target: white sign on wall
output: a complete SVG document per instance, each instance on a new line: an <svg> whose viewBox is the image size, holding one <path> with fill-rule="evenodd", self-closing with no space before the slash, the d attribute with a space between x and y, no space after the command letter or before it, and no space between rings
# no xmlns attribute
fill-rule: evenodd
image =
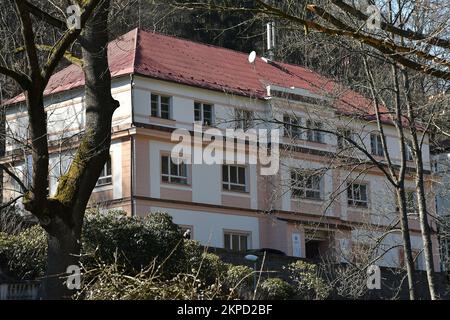
<svg viewBox="0 0 450 320"><path fill-rule="evenodd" d="M292 234L292 238L293 256L296 257L301 257L301 241L300 234L298 233L294 233Z"/></svg>

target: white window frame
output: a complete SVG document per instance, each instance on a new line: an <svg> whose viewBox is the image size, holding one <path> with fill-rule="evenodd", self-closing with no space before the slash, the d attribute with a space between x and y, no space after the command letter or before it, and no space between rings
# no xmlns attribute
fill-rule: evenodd
<svg viewBox="0 0 450 320"><path fill-rule="evenodd" d="M254 123L254 112L251 110L239 109L235 109L235 129L242 129L245 131L253 127Z"/></svg>
<svg viewBox="0 0 450 320"><path fill-rule="evenodd" d="M322 200L323 196L323 175L316 173L309 172L305 171L300 171L297 169L291 169L290 177L291 181L291 193L293 198L299 198L315 200ZM312 187L308 187L309 184Z"/></svg>
<svg viewBox="0 0 450 320"><path fill-rule="evenodd" d="M99 177L96 184L96 187L100 187L108 185L110 185L113 183L112 166L112 160L110 155L108 159L106 162L103 167ZM108 167L110 172L108 175Z"/></svg>
<svg viewBox="0 0 450 320"><path fill-rule="evenodd" d="M177 164L172 161L172 157L170 155L166 154L161 154L161 181L164 183L172 183L182 185L189 185L188 176L188 167L186 163L182 162L181 162ZM163 158L167 158L167 168L168 172L164 174L163 167L163 162L166 160ZM173 174L172 171L172 165L176 166L177 168L177 174ZM184 176L179 174L181 170L180 169L181 166L185 167L184 168L185 174ZM166 178L167 180L164 179Z"/></svg>
<svg viewBox="0 0 450 320"><path fill-rule="evenodd" d="M251 248L251 232L242 231L238 231L224 230L223 234L224 248L233 252L245 252ZM237 251L233 246L233 236L238 238L238 244L239 248L237 248ZM242 245L241 241L244 236L246 239L246 249L245 247L243 251L242 249ZM226 236L229 236L229 248L227 248L227 245Z"/></svg>
<svg viewBox="0 0 450 320"><path fill-rule="evenodd" d="M194 104L194 121L196 122L200 122L205 126L210 126L214 125L215 120L214 113L214 105L210 103L206 103L198 101L195 101ZM211 109L211 115L210 122L205 121L205 106L209 106ZM200 111L200 119L196 119L196 109L198 105L200 108L199 113Z"/></svg>
<svg viewBox="0 0 450 320"><path fill-rule="evenodd" d="M408 141L405 143L406 153L406 160L409 161L413 161L414 159L413 155L412 142Z"/></svg>
<svg viewBox="0 0 450 320"><path fill-rule="evenodd" d="M347 138L353 140L354 140L354 136L355 134L353 130L348 128L338 128L338 131L339 135L337 138L337 146L338 150L341 150L353 147L353 146L349 141L344 138Z"/></svg>
<svg viewBox="0 0 450 320"><path fill-rule="evenodd" d="M406 190L405 194L406 200L406 205L407 213L410 214L414 214L418 213L418 203L417 194L415 190Z"/></svg>
<svg viewBox="0 0 450 320"><path fill-rule="evenodd" d="M224 191L239 192L247 192L248 188L247 182L248 180L247 174L248 175L247 167L243 165L228 165L224 164L223 166L222 164L222 188ZM240 183L239 174L239 168L244 169L244 179L245 179L244 183ZM237 181L232 183L231 178L231 172L232 168L237 170L236 171L236 175ZM224 170L226 167L227 169L227 178L225 181Z"/></svg>
<svg viewBox="0 0 450 320"><path fill-rule="evenodd" d="M324 143L324 136L323 132L316 130L318 129L322 129L323 127L323 123L319 121L313 120L307 120L306 125L307 128L306 133L306 140L311 142L320 143Z"/></svg>
<svg viewBox="0 0 450 320"><path fill-rule="evenodd" d="M287 137L295 139L302 139L302 132L300 127L298 126L301 126L301 118L292 116L292 115L285 114L284 116L283 114L284 132L284 136Z"/></svg>
<svg viewBox="0 0 450 320"><path fill-rule="evenodd" d="M378 133L371 133L370 136L371 154L377 156L383 157L384 156L384 152L382 142L381 135Z"/></svg>
<svg viewBox="0 0 450 320"><path fill-rule="evenodd" d="M368 184L360 182L353 182L347 184L347 203L349 206L361 208L368 208L369 206L369 188ZM364 187L365 193L361 193L361 187ZM365 199L364 200L363 194L365 195ZM359 187L359 192L358 190Z"/></svg>
<svg viewBox="0 0 450 320"><path fill-rule="evenodd" d="M150 116L169 120L172 119L172 97L167 95L163 95L155 93L151 93L150 106ZM166 97L169 101L168 102L168 117L162 117L162 104L161 99ZM155 116L153 113L153 104L154 102L153 97L157 97L157 113Z"/></svg>

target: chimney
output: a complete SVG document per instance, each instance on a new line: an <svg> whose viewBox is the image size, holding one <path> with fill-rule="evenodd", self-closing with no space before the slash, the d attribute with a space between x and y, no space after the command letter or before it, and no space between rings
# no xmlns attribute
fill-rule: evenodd
<svg viewBox="0 0 450 320"><path fill-rule="evenodd" d="M266 24L267 30L267 44L268 56L270 60L274 60L274 51L276 42L275 41L276 36L275 29L275 22L270 22Z"/></svg>

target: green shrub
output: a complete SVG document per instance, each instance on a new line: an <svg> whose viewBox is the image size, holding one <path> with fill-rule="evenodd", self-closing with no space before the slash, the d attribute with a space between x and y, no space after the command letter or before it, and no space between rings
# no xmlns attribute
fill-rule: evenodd
<svg viewBox="0 0 450 320"><path fill-rule="evenodd" d="M0 234L0 261L7 269L7 273L11 276L20 280L30 280L45 275L47 243L47 238L44 230L38 226L34 226L16 235Z"/></svg>
<svg viewBox="0 0 450 320"><path fill-rule="evenodd" d="M118 211L111 211L106 213L87 214L84 221L82 241L82 263L86 269L94 267L100 262L104 264L110 264L117 263L125 266L130 274L135 273L153 264L160 274L170 277L182 267L183 254L182 235L180 229L172 222L172 218L168 214L160 213L151 214L144 218L130 218L125 216L124 212ZM19 279L32 279L44 275L46 260L46 252L47 244L45 231L40 226L35 226L15 235L0 234L0 261L12 277Z"/></svg>
<svg viewBox="0 0 450 320"><path fill-rule="evenodd" d="M193 275L205 285L211 285L221 281L225 278L228 267L217 255L207 252L197 241L189 240L185 240L183 248L184 258L184 273Z"/></svg>
<svg viewBox="0 0 450 320"><path fill-rule="evenodd" d="M238 265L233 265L229 264L224 283L225 288L228 290L228 294L230 298L237 299L253 299L253 292L254 270L248 266Z"/></svg>
<svg viewBox="0 0 450 320"><path fill-rule="evenodd" d="M116 263L123 264L131 270L139 271L155 263L155 268L167 274L171 274L178 271L179 262L182 257L182 236L180 228L172 222L171 216L165 213L153 213L143 218L127 217L125 212L119 211L110 211L106 213L87 214L85 218L82 239L84 257L83 261L88 267L94 263L93 258L105 264L111 264Z"/></svg>
<svg viewBox="0 0 450 320"><path fill-rule="evenodd" d="M231 288L243 286L248 287L253 287L253 278L254 270L248 266L238 265L229 265L226 276L226 281L227 285Z"/></svg>
<svg viewBox="0 0 450 320"><path fill-rule="evenodd" d="M261 290L265 298L271 300L284 300L292 298L295 294L295 290L290 284L283 280L279 278L268 278L262 282L261 286Z"/></svg>
<svg viewBox="0 0 450 320"><path fill-rule="evenodd" d="M290 276L292 282L299 298L306 300L321 300L325 299L330 295L332 288L329 287L320 275L320 271L317 266L317 265L298 260L295 262L290 264L287 269L288 269Z"/></svg>

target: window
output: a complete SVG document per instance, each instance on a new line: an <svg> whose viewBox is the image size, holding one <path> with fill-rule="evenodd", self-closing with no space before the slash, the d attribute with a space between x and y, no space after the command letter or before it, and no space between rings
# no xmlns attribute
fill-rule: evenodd
<svg viewBox="0 0 450 320"><path fill-rule="evenodd" d="M206 104L198 102L194 102L194 121L197 121L202 122L203 125L208 126L212 125L213 123L213 106L210 104Z"/></svg>
<svg viewBox="0 0 450 320"><path fill-rule="evenodd" d="M301 119L287 115L284 115L283 119L284 127L284 136L292 138L301 138L301 131L299 127L300 123L301 123Z"/></svg>
<svg viewBox="0 0 450 320"><path fill-rule="evenodd" d="M250 234L246 233L224 232L224 245L225 249L238 252L244 252L248 250L249 248L249 235Z"/></svg>
<svg viewBox="0 0 450 320"><path fill-rule="evenodd" d="M371 154L373 155L380 156L384 156L384 152L383 149L381 136L378 134L372 134L370 135L371 143Z"/></svg>
<svg viewBox="0 0 450 320"><path fill-rule="evenodd" d="M407 213L416 213L418 212L418 208L417 195L415 191L406 191L406 201Z"/></svg>
<svg viewBox="0 0 450 320"><path fill-rule="evenodd" d="M235 124L236 129L241 129L246 130L252 127L253 126L253 122L254 116L252 111L235 109L235 118L236 126Z"/></svg>
<svg viewBox="0 0 450 320"><path fill-rule="evenodd" d="M96 186L102 186L107 185L112 183L112 174L111 157L109 157L102 170L98 180Z"/></svg>
<svg viewBox="0 0 450 320"><path fill-rule="evenodd" d="M367 185L364 184L352 183L347 185L347 192L348 204L352 206L363 207L368 207L368 202Z"/></svg>
<svg viewBox="0 0 450 320"><path fill-rule="evenodd" d="M154 117L158 117L166 119L170 119L171 117L170 107L171 103L171 97L152 94L151 97L151 116Z"/></svg>
<svg viewBox="0 0 450 320"><path fill-rule="evenodd" d="M32 155L27 155L25 158L25 164L26 170L24 170L24 173L25 179L24 183L26 187L31 188L33 183L33 160Z"/></svg>
<svg viewBox="0 0 450 320"><path fill-rule="evenodd" d="M316 131L322 129L322 123L320 122L308 120L306 124L307 128L307 140L313 142L323 143L323 133L319 131Z"/></svg>
<svg viewBox="0 0 450 320"><path fill-rule="evenodd" d="M337 130L339 135L337 139L338 147L338 149L344 149L352 147L352 144L346 139L353 140L354 135L352 130L350 129L342 128Z"/></svg>
<svg viewBox="0 0 450 320"><path fill-rule="evenodd" d="M405 145L406 151L406 160L409 161L413 161L413 150L412 143L409 141L407 141Z"/></svg>
<svg viewBox="0 0 450 320"><path fill-rule="evenodd" d="M223 165L222 170L223 189L230 191L240 191L245 192L247 188L246 187L246 167L242 166L230 165Z"/></svg>
<svg viewBox="0 0 450 320"><path fill-rule="evenodd" d="M321 199L321 192L322 176L317 174L304 172L299 172L296 170L291 170L291 188L293 196L297 197L313 199Z"/></svg>
<svg viewBox="0 0 450 320"><path fill-rule="evenodd" d="M182 184L188 184L187 173L187 165L184 163L175 164L170 156L163 155L161 158L162 174L162 181L164 182Z"/></svg>

